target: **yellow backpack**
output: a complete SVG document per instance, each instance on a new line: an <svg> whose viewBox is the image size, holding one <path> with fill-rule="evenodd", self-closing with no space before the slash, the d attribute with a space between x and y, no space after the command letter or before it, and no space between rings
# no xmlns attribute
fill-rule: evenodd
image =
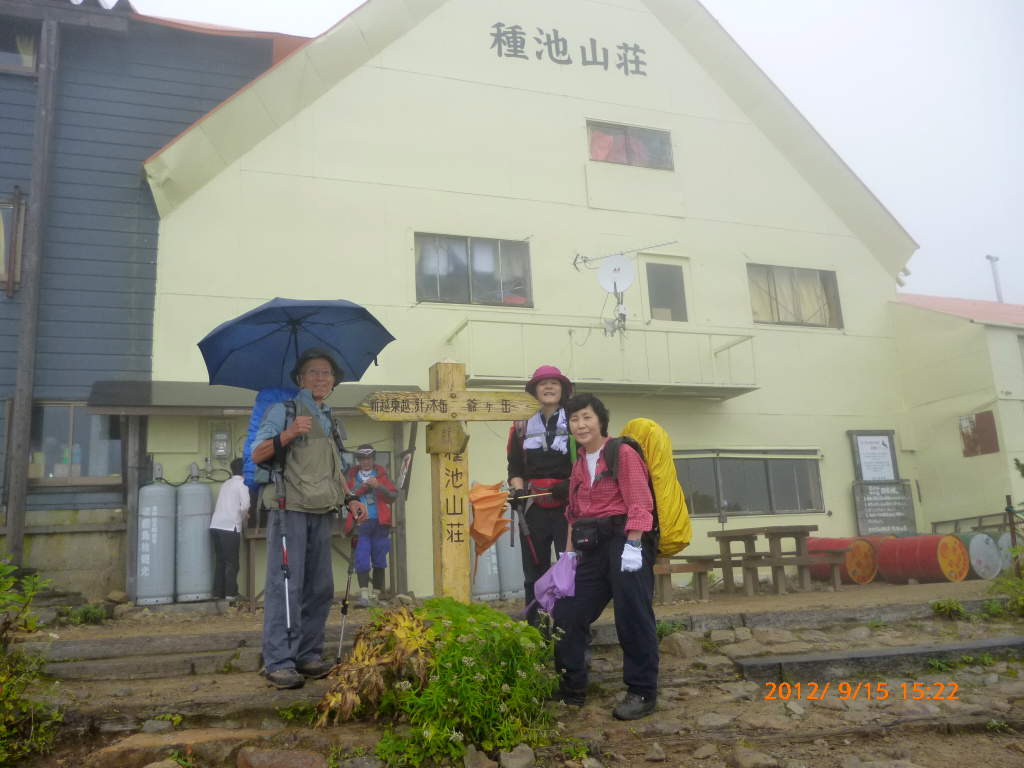
<svg viewBox="0 0 1024 768"><path fill-rule="evenodd" d="M671 441L666 431L651 419L639 418L627 423L620 436L635 441L642 449L642 455L647 465L655 498L656 522L660 530L659 557L669 557L676 554L689 545L692 537L692 528L683 492L679 484L673 459Z"/></svg>

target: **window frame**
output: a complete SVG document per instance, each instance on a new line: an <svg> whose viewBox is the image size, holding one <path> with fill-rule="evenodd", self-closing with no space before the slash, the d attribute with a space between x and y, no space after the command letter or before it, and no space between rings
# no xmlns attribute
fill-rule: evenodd
<svg viewBox="0 0 1024 768"><path fill-rule="evenodd" d="M666 329L677 328L693 323L691 318L693 304L692 300L689 257L682 257L664 256L653 254L640 254L639 263L643 277L642 295L644 321L648 324L656 324ZM681 269L683 282L683 297L686 313L686 319L681 321L673 320L665 320L654 318L647 276L647 264L656 264L664 266L677 266Z"/></svg>
<svg viewBox="0 0 1024 768"><path fill-rule="evenodd" d="M750 295L751 317L754 324L760 326L783 326L793 328L804 328L844 330L844 323L838 281L837 271L806 267L748 262L746 266L748 291ZM827 307L831 313L835 315L835 324L814 323L777 320L759 320L753 317L754 299L752 293L751 268L761 268L766 270L770 282L769 289L769 304L773 317L778 315L778 290L774 288L776 279L775 270L799 270L816 272L823 310ZM835 306L831 306L828 299L830 288L834 292ZM828 275L827 281L822 275Z"/></svg>
<svg viewBox="0 0 1024 768"><path fill-rule="evenodd" d="M0 73L20 75L31 77L38 77L38 67L40 55L41 35L41 30L39 26L21 21L13 20L5 16L1 21L14 27L16 33L19 27L31 35L34 41L33 67L29 67L0 63Z"/></svg>
<svg viewBox="0 0 1024 768"><path fill-rule="evenodd" d="M120 474L116 476L90 477L84 476L61 478L28 478L28 487L33 488L58 489L89 487L120 488L124 486L124 441L122 437L121 444L121 459ZM82 401L62 400L49 400L37 401L33 400L32 406L33 410L38 407L69 407L68 435L69 440L73 441L74 435L74 417L76 408L85 408L88 404ZM69 447L73 447L74 443L69 441ZM108 418L117 418L112 416Z"/></svg>
<svg viewBox="0 0 1024 768"><path fill-rule="evenodd" d="M514 240L507 238L486 237L471 235L455 235L438 232L413 231L412 245L413 277L413 295L415 304L445 305L456 307L466 307L471 306L520 310L525 309L534 309L532 253L530 240ZM500 261L501 243L513 243L525 247L529 282L529 298L523 303L494 303L474 300L473 291L473 240L488 240L497 243ZM419 287L417 239L430 237L466 240L467 270L466 278L468 284L469 302L455 302L438 299L420 298Z"/></svg>
<svg viewBox="0 0 1024 768"><path fill-rule="evenodd" d="M27 204L26 197L21 193L19 188L15 186L13 194L0 196L0 209L8 209L12 211L12 227L13 239L7 241L6 236L6 228L3 228L4 238L0 238L0 289L6 289L10 296L20 285Z"/></svg>
<svg viewBox="0 0 1024 768"><path fill-rule="evenodd" d="M666 129L612 122L603 120L587 119L586 124L587 152L588 161L625 167L641 168L669 172L675 172L674 155L674 147L671 130ZM669 165L666 167L629 162L625 163L617 163L610 160L594 159L592 152L592 130L596 128L600 129L603 125L612 128L625 130L628 138L630 131L647 131L663 134L667 137L668 155Z"/></svg>
<svg viewBox="0 0 1024 768"><path fill-rule="evenodd" d="M724 450L717 449L673 451L673 462L691 459L711 459L715 479L716 503L717 515L696 514L690 505L690 494L684 489L688 510L691 516L697 519L717 519L724 524L731 517L774 516L785 515L826 514L826 505L820 467L820 462L823 457L817 449ZM738 459L761 460L763 464L770 509L735 512L728 512L722 507L723 489L721 459ZM769 461L774 460L795 460L815 462L817 491L822 507L817 509L799 510L776 509L776 493Z"/></svg>

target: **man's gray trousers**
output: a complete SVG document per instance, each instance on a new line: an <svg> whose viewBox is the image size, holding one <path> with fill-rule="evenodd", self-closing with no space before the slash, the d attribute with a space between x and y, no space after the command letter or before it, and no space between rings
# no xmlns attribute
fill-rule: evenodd
<svg viewBox="0 0 1024 768"><path fill-rule="evenodd" d="M264 601L264 614L262 647L266 672L302 666L321 659L323 651L325 628L334 595L334 581L332 563L331 534L333 515L272 511L267 533L267 570ZM281 524L282 513L288 522L286 531L289 568L289 596L292 632L289 638L286 619Z"/></svg>

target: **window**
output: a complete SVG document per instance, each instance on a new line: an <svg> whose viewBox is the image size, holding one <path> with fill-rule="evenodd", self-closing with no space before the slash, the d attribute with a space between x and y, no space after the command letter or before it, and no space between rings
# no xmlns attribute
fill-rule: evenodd
<svg viewBox="0 0 1024 768"><path fill-rule="evenodd" d="M726 516L730 514L762 514L824 511L817 458L795 458L789 455L735 456L721 451L710 457L703 451L701 455L676 457L675 462L678 480L683 489L690 513L694 516Z"/></svg>
<svg viewBox="0 0 1024 768"><path fill-rule="evenodd" d="M527 242L450 236L416 233L415 238L417 301L449 303L532 307L532 292L529 250Z"/></svg>
<svg viewBox="0 0 1024 768"><path fill-rule="evenodd" d="M12 197L0 197L0 287L12 289L20 281L21 253L23 244L25 213L24 199L16 192Z"/></svg>
<svg viewBox="0 0 1024 768"><path fill-rule="evenodd" d="M682 266L647 262L646 267L648 295L650 305L651 319L681 322L687 321L683 274Z"/></svg>
<svg viewBox="0 0 1024 768"><path fill-rule="evenodd" d="M588 122L590 149L590 160L605 162L668 170L673 170L671 136L669 132L636 127L594 122Z"/></svg>
<svg viewBox="0 0 1024 768"><path fill-rule="evenodd" d="M835 272L818 270L747 264L754 323L815 326L839 328L843 326Z"/></svg>
<svg viewBox="0 0 1024 768"><path fill-rule="evenodd" d="M39 404L32 407L31 448L28 478L33 482L50 485L121 484L121 451L120 420L116 417L86 414L84 405L69 404Z"/></svg>
<svg viewBox="0 0 1024 768"><path fill-rule="evenodd" d="M5 20L0 25L0 70L7 71L35 73L36 69L38 42L37 29L27 25L9 22Z"/></svg>

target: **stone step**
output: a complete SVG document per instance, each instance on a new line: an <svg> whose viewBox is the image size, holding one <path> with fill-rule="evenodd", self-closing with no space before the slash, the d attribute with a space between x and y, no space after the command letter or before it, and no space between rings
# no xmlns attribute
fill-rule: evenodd
<svg viewBox="0 0 1024 768"><path fill-rule="evenodd" d="M929 661L935 658L944 662L961 663L964 654L976 658L985 653L995 655L1008 651L1024 652L1024 635L937 645L860 650L826 653L764 656L734 659L744 678L756 682L811 682L820 683L849 680L863 674L902 675L936 670L929 667Z"/></svg>
<svg viewBox="0 0 1024 768"><path fill-rule="evenodd" d="M194 654L178 654L154 656L133 656L116 659L101 659L86 661L73 661L50 663L45 666L44 674L63 681L100 680L135 680L180 677L211 674L219 672L257 672L262 666L262 654L260 648L240 648L236 650Z"/></svg>

